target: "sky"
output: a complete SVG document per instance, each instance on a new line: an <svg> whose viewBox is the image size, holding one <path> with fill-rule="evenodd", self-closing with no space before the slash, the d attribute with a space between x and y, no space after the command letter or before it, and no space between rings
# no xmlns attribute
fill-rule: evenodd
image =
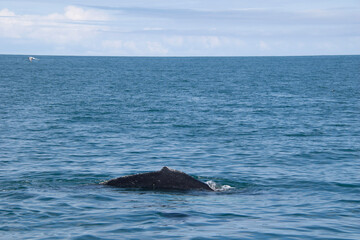
<svg viewBox="0 0 360 240"><path fill-rule="evenodd" d="M129 1L117 0L31 0L0 0L0 54L51 55L114 56L287 56L310 55L360 55L360 0L250 0L133 0Z"/></svg>

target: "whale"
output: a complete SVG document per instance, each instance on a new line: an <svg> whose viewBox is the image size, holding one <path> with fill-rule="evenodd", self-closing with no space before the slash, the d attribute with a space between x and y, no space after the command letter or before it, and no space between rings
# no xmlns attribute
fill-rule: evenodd
<svg viewBox="0 0 360 240"><path fill-rule="evenodd" d="M121 188L134 188L150 190L178 190L187 191L191 190L202 191L215 191L206 184L207 183L202 182L187 174L183 172L177 170L171 169L165 166L159 171L149 172L137 174L132 175L124 176L106 181L100 184Z"/></svg>

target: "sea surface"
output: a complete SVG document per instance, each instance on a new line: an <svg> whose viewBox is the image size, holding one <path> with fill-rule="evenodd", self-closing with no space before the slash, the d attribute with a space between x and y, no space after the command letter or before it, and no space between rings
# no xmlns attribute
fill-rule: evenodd
<svg viewBox="0 0 360 240"><path fill-rule="evenodd" d="M29 61L28 56L0 55L0 239L236 239L360 239L360 56L272 57L200 57L196 58L88 57L36 56L37 60ZM216 192L187 191L149 191L138 189L122 189L101 185L103 181L125 175L159 170L164 166L183 171L200 180L215 186Z"/></svg>

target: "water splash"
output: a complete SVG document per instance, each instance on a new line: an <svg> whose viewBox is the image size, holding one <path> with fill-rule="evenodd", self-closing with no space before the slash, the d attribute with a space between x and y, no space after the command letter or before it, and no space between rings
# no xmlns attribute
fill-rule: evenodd
<svg viewBox="0 0 360 240"><path fill-rule="evenodd" d="M28 59L31 63L33 60L38 60L40 59L30 56L29 55Z"/></svg>
<svg viewBox="0 0 360 240"><path fill-rule="evenodd" d="M228 191L232 189L233 189L235 188L229 185L222 185L215 182L211 180L209 181L206 182L206 183L209 187L215 191Z"/></svg>

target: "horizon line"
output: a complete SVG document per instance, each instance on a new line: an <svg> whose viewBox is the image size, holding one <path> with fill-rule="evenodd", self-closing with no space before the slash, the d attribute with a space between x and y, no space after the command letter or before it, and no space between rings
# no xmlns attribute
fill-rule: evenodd
<svg viewBox="0 0 360 240"><path fill-rule="evenodd" d="M360 56L360 52L359 54L316 54L310 55L312 54L296 55L235 55L237 56L231 55L200 55L178 56L175 55L171 56L155 56L157 55L152 56L132 55L69 55L63 54L65 55L57 54L16 54L0 53L0 56L7 56L5 55L12 56L44 56L65 57L125 57L132 58L130 57L139 58L208 58L215 57L213 58L220 57L218 58L232 57L236 58L237 57L311 57L332 56Z"/></svg>

